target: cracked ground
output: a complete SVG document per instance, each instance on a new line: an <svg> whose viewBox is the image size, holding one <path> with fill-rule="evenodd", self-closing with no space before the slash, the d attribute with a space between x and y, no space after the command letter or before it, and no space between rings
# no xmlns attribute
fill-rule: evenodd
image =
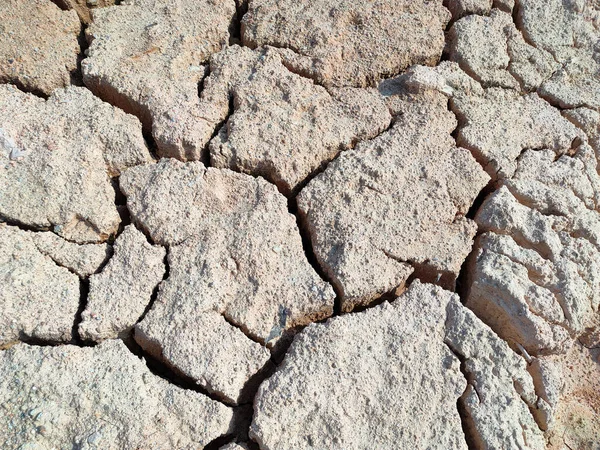
<svg viewBox="0 0 600 450"><path fill-rule="evenodd" d="M600 1L587 0L0 0L0 449L224 449L228 450L351 449L600 450Z"/></svg>

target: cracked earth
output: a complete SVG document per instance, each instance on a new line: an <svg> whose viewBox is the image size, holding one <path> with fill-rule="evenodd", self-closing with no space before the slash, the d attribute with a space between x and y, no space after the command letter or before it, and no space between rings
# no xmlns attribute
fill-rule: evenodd
<svg viewBox="0 0 600 450"><path fill-rule="evenodd" d="M600 450L600 2L596 0L121 0L0 0L0 448L25 450L82 449L373 449Z"/></svg>

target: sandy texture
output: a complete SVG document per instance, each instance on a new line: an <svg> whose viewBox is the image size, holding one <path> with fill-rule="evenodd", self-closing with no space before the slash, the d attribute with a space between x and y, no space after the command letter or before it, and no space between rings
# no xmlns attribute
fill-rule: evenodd
<svg viewBox="0 0 600 450"><path fill-rule="evenodd" d="M426 1L401 0L403 1L379 0L371 2L355 2L348 0L318 0L303 4L292 0L252 0L242 22L242 42L251 47L270 45L289 49L289 63L297 70L313 78L318 82L327 86L368 86L383 77L393 76L414 64L436 65L440 57L444 46L444 29L450 18L448 10L442 6L442 0Z"/></svg>
<svg viewBox="0 0 600 450"><path fill-rule="evenodd" d="M69 342L72 338L72 329L79 304L80 289L78 276L59 266L49 257L40 252L34 242L34 234L0 223L0 278L2 286L0 290L0 305L2 312L0 316L0 346L19 340L44 340L54 342Z"/></svg>
<svg viewBox="0 0 600 450"><path fill-rule="evenodd" d="M311 234L313 248L318 259L342 294L342 310L348 311L381 295L401 287L414 270L426 280L439 282L449 287L453 286L463 260L468 255L476 229L475 224L464 217L475 198L488 181L488 177L466 149L457 148L450 134L455 126L454 116L447 110L447 99L443 94L430 90L423 90L413 93L399 91L396 102L401 114L390 130L373 140L359 144L355 150L345 152L302 190L298 198L299 208Z"/></svg>
<svg viewBox="0 0 600 450"><path fill-rule="evenodd" d="M205 74L205 66L211 54L219 51L228 41L230 23L236 11L234 0L171 0L164 2L153 0L129 0L118 6L94 10L94 23L85 31L89 42L88 57L81 63L85 83L96 95L139 117L147 131L151 133L157 144L160 155L187 160L200 159L216 125L223 119L228 110L221 111L208 102L202 102L198 95L200 84Z"/></svg>
<svg viewBox="0 0 600 450"><path fill-rule="evenodd" d="M139 122L133 117L101 101L84 88L73 87L55 91L47 101L22 92L8 85L0 85L0 140L2 151L0 155L0 216L27 226L42 229L52 227L55 233L67 239L80 243L103 241L116 232L120 221L115 204L115 193L108 177L118 175L124 168L152 160L143 139Z"/></svg>
<svg viewBox="0 0 600 450"><path fill-rule="evenodd" d="M237 402L245 383L268 361L270 353L263 345L271 345L294 328L331 315L333 308L333 289L322 281L305 259L294 217L288 213L285 199L274 186L263 180L225 170L207 169L200 163L182 163L172 160L163 160L156 165L141 166L130 170L121 177L121 186L128 199L128 206L134 219L155 241L169 246L169 278L161 285L156 304L136 329L136 338L142 346L157 354L210 390L233 402Z"/></svg>
<svg viewBox="0 0 600 450"><path fill-rule="evenodd" d="M5 448L96 448L111 449L136 448L174 448L189 449L202 447L217 437L228 433L232 417L232 410L198 393L176 387L152 374L140 359L130 353L121 341L108 341L95 348L78 348L73 346L53 347L33 347L19 345L0 353L0 402L3 406L3 413L0 419L0 443Z"/></svg>
<svg viewBox="0 0 600 450"><path fill-rule="evenodd" d="M162 280L165 272L164 260L166 253L164 248L149 244L145 236L132 225L128 225L115 242L113 256L101 273L91 276L86 308L82 314L82 321L79 326L79 332L82 339L98 341L109 338L126 335L141 317L150 302L153 291Z"/></svg>
<svg viewBox="0 0 600 450"><path fill-rule="evenodd" d="M63 11L50 0L3 0L0 4L0 83L12 83L28 91L50 96L55 89L68 86L71 80L71 75L77 68L77 60L80 50L78 39L80 32L80 24L76 13L72 11Z"/></svg>

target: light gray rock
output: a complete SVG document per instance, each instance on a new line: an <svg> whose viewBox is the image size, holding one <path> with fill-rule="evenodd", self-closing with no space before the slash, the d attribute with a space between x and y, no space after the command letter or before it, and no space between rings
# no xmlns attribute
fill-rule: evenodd
<svg viewBox="0 0 600 450"><path fill-rule="evenodd" d="M536 90L560 68L560 64L556 62L551 53L528 44L513 22L512 15L494 8L488 17L480 15L471 15L458 20L452 27L449 33L449 55L451 60L459 63L462 69L485 87L501 87L529 92Z"/></svg>
<svg viewBox="0 0 600 450"><path fill-rule="evenodd" d="M588 108L578 108L564 111L562 115L583 131L587 136L589 145L593 148L596 154L596 158L599 163L598 171L600 174L600 113Z"/></svg>
<svg viewBox="0 0 600 450"><path fill-rule="evenodd" d="M563 353L569 348L572 339L582 334L586 327L598 312L600 304L600 177L597 171L598 164L593 151L587 144L582 144L573 156L564 155L556 160L552 151L528 151L524 153L515 176L485 201L476 217L480 229L491 233L482 236L476 245L477 249L471 261L470 274L472 281L466 305L472 309L502 337L514 346L520 343L530 354Z"/></svg>
<svg viewBox="0 0 600 450"><path fill-rule="evenodd" d="M140 318L149 304L153 291L163 278L165 270L163 261L166 255L165 249L148 243L145 236L132 225L128 225L115 241L113 256L102 272L89 278L90 285L86 308L82 314L82 321L79 326L81 339L99 341L126 335Z"/></svg>
<svg viewBox="0 0 600 450"><path fill-rule="evenodd" d="M34 234L0 223L0 308L3 312L0 316L0 346L22 339L42 340L52 342L69 342L73 338L72 330L79 304L80 289L78 276L57 265L51 258L40 253L34 242Z"/></svg>
<svg viewBox="0 0 600 450"><path fill-rule="evenodd" d="M375 90L353 88L333 89L329 92L312 81L288 70L281 59L281 52L273 48L250 50L246 48L232 47L211 60L211 74L205 82L205 91L221 92L221 101L227 103L232 97L234 111L210 145L211 165L261 176L276 184L283 194L290 194L310 175L337 155L340 151L353 146L358 141L373 137L390 125L391 117L382 99Z"/></svg>
<svg viewBox="0 0 600 450"><path fill-rule="evenodd" d="M77 244L67 241L53 233L49 232L39 232L31 235L32 238L39 252L49 257L58 265L66 268L75 273L80 277L84 278L97 272L100 268L110 256L111 249L107 243L97 244Z"/></svg>
<svg viewBox="0 0 600 450"><path fill-rule="evenodd" d="M598 41L600 34L600 4L590 1L534 0L521 0L519 4L517 19L522 30L528 41L540 49L550 52L561 67L540 87L539 94L561 108L587 107L596 110L600 109L600 61L598 57Z"/></svg>
<svg viewBox="0 0 600 450"><path fill-rule="evenodd" d="M5 448L37 449L56 448L107 449L161 448L200 449L216 438L229 432L233 414L231 409L198 393L174 386L152 374L142 361L128 351L121 340L105 342L96 347L81 348L72 346L48 347L35 347L22 344L0 353L0 400L3 410L0 420L0 445Z"/></svg>
<svg viewBox="0 0 600 450"><path fill-rule="evenodd" d="M464 71L486 87L491 86L510 88L519 88L518 83L508 70L510 59L507 49L507 35L506 28L510 28L512 24L512 15L494 9L489 17L482 15L470 15L457 21L450 30L449 35L450 59L457 62Z"/></svg>
<svg viewBox="0 0 600 450"><path fill-rule="evenodd" d="M562 366L554 360L549 358L532 358L528 363L528 370L532 377L538 398L535 409L533 411L535 417L542 430L547 431L552 428L555 422L561 394L564 386L564 381L562 377Z"/></svg>
<svg viewBox="0 0 600 450"><path fill-rule="evenodd" d="M498 88L488 88L482 96L464 95L458 91L452 98L452 109L456 112L459 122L457 141L458 145L468 148L491 176L499 179L511 177L517 168L517 160L523 151L529 149L550 149L558 156L570 150L579 133L575 126L562 117L558 111L534 93L523 95L514 90Z"/></svg>
<svg viewBox="0 0 600 450"><path fill-rule="evenodd" d="M0 217L39 229L53 228L54 232L64 238L78 243L101 242L117 231L120 220L115 204L115 193L108 176L117 176L124 168L152 160L145 145L138 120L101 101L84 88L72 87L55 91L47 101L22 92L8 85L1 85L0 93Z"/></svg>
<svg viewBox="0 0 600 450"><path fill-rule="evenodd" d="M77 69L77 59L80 49L77 38L80 32L80 24L75 11L62 11L51 0L3 0L0 4L0 72L0 83L13 83L26 90L46 95L50 95L55 89L70 85L71 73Z"/></svg>
<svg viewBox="0 0 600 450"><path fill-rule="evenodd" d="M529 410L538 400L525 360L517 355L470 311L461 305L459 297L436 286L415 281L404 294L391 303L386 303L363 312L334 318L323 324L313 324L298 334L276 373L261 385L254 404L255 412L250 434L262 449L289 448L325 448L338 449L403 448L430 449L467 448L457 406L457 397L464 412L463 425L479 449L516 448L536 450L545 448L543 435Z"/></svg>
<svg viewBox="0 0 600 450"><path fill-rule="evenodd" d="M492 0L447 0L443 3L450 11L454 20L460 19L462 17L474 14L482 15L486 15L490 14L493 2Z"/></svg>
<svg viewBox="0 0 600 450"><path fill-rule="evenodd" d="M445 342L462 361L463 372L469 383L466 390L459 401L464 412L463 424L466 428L466 432L476 447L484 450L517 448L534 450L546 448L543 434L530 410L535 410L538 400L533 381L527 370L527 364L525 360L512 351L510 347L470 311L461 305L457 297L447 307Z"/></svg>
<svg viewBox="0 0 600 450"><path fill-rule="evenodd" d="M94 10L94 22L85 30L89 43L88 56L82 63L84 82L96 95L139 117L147 131L152 133L161 156L176 157L183 160L199 160L203 155L204 148L210 139L216 126L227 114L227 103L224 110L198 96L199 86L205 74L207 59L229 42L229 25L236 11L234 0L172 0L160 2L153 0L129 0L117 6Z"/></svg>
<svg viewBox="0 0 600 450"><path fill-rule="evenodd" d="M314 251L319 262L341 293L343 310L348 311L377 297L400 288L415 268L419 278L452 287L463 261L469 253L476 230L475 224L464 216L480 191L489 179L467 150L457 147L450 133L455 127L455 117L447 110L447 97L433 90L419 90L414 94L401 93L390 101L399 115L392 129L373 140L360 143L355 150L344 152L302 190L298 197L298 205L310 232Z"/></svg>
<svg viewBox="0 0 600 450"><path fill-rule="evenodd" d="M319 0L301 4L292 0L254 0L249 3L248 13L242 19L242 40L245 45L254 48L265 44L290 49L289 62L295 69L315 79L318 83L328 86L357 86L362 87L374 84L381 78L395 75L414 64L434 65L439 61L444 45L444 29L450 18L450 13L442 5L442 0L425 2L381 0L376 2L356 2L349 0Z"/></svg>
<svg viewBox="0 0 600 450"><path fill-rule="evenodd" d="M269 360L270 353L264 346L272 346L283 336L293 332L294 328L331 315L334 297L333 289L317 275L306 259L294 217L288 213L286 200L273 185L260 178L212 168L207 169L200 163L182 163L175 160L162 160L157 164L136 167L124 173L120 180L134 221L146 230L154 241L169 246L169 278L161 284L156 302L146 317L136 328L136 340L154 354L158 355L208 389L230 402L238 402L245 383Z"/></svg>
<svg viewBox="0 0 600 450"><path fill-rule="evenodd" d="M415 282L407 292L392 303L386 303L364 312L337 317L322 324L312 324L297 335L282 364L274 375L261 385L254 404L255 412L249 435L265 450L286 448L305 449L317 448L338 449L406 448L423 449L467 449L456 404L467 382L460 372L460 363L444 343L446 311L449 302L457 302L456 297L440 288Z"/></svg>

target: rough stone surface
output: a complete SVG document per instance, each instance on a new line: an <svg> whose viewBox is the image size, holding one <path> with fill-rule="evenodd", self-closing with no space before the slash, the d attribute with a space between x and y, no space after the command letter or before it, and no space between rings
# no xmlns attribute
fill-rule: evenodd
<svg viewBox="0 0 600 450"><path fill-rule="evenodd" d="M260 178L255 178L227 170L207 169L200 163L182 163L175 160L162 160L157 164L136 167L123 174L120 181L134 220L158 243L169 246L169 278L161 285L156 302L147 316L136 328L136 339L142 345L194 379L200 384L231 402L237 402L245 383L269 360L270 353L263 345L272 345L295 328L331 315L334 296L332 288L318 277L306 259L294 217L287 212L286 200L273 185Z"/></svg>
<svg viewBox="0 0 600 450"><path fill-rule="evenodd" d="M522 155L516 175L485 201L475 218L481 230L490 232L478 240L469 271L472 282L466 304L472 309L501 336L513 345L520 344L532 354L540 354L567 351L571 338L578 337L597 313L600 305L600 179L597 170L598 163L591 148L584 143L573 156L564 155L556 160L552 151L527 151Z"/></svg>
<svg viewBox="0 0 600 450"><path fill-rule="evenodd" d="M493 4L493 0L445 0L444 4L452 14L452 18L455 20L460 19L461 17L473 14L485 15L489 14Z"/></svg>
<svg viewBox="0 0 600 450"><path fill-rule="evenodd" d="M0 400L3 410L0 420L0 444L4 448L38 449L45 448L100 448L104 449L165 448L193 449L201 448L217 437L228 433L232 417L231 409L200 394L174 386L152 374L140 359L130 353L121 341L108 341L94 348L80 348L72 346L52 347L35 347L21 344L0 353Z"/></svg>
<svg viewBox="0 0 600 450"><path fill-rule="evenodd" d="M539 49L549 52L560 65L560 69L556 71L540 87L539 94L561 108L587 107L596 110L600 109L600 57L598 43L600 32L600 5L595 1L533 0L521 0L519 4L517 21L526 39Z"/></svg>
<svg viewBox="0 0 600 450"><path fill-rule="evenodd" d="M436 286L415 281L407 291L393 302L381 305L364 312L335 318L323 324L313 324L298 334L278 371L261 385L255 401L255 412L250 434L263 449L288 448L433 448L467 448L456 405L458 396L467 414L463 419L469 435L482 449L505 448L544 449L543 437L529 410L537 400L533 382L526 369L526 362L517 355L470 311L462 306L457 296Z"/></svg>
<svg viewBox="0 0 600 450"><path fill-rule="evenodd" d="M254 0L249 3L248 11L242 21L242 40L244 44L253 47L268 45L290 49L288 62L299 71L312 77L320 83L329 86L366 86L374 83L381 78L395 75L414 64L435 65L440 58L444 45L444 29L450 18L448 10L442 6L442 1L380 0L369 2L357 2L349 0L320 0L302 4L292 0Z"/></svg>
<svg viewBox="0 0 600 450"><path fill-rule="evenodd" d="M72 9L77 13L81 21L88 25L92 21L92 17L94 8L111 6L115 4L115 0L53 0L57 5L63 9Z"/></svg>
<svg viewBox="0 0 600 450"><path fill-rule="evenodd" d="M104 243L100 244L77 244L67 241L53 233L49 232L41 232L32 234L32 238L39 252L49 257L58 265L66 268L75 273L80 277L84 278L95 273L99 270L109 257L111 249L108 244Z"/></svg>
<svg viewBox="0 0 600 450"><path fill-rule="evenodd" d="M567 354L548 359L545 363L555 365L560 373L560 398L555 415L555 422L547 435L548 445L548 450L561 450L566 448L588 450L597 450L600 431L600 348L587 348L576 342Z"/></svg>
<svg viewBox="0 0 600 450"><path fill-rule="evenodd" d="M246 48L234 47L213 58L211 65L211 74L205 82L205 92L215 92L210 98L217 98L220 92L221 102L227 104L228 98L232 98L234 111L210 145L211 165L262 176L276 184L283 193L289 194L312 173L338 154L340 150L349 148L357 141L373 137L389 125L391 117L382 99L376 91L356 88L331 89L331 93L321 86L288 70L281 59L281 52L271 48L252 51Z"/></svg>
<svg viewBox="0 0 600 450"><path fill-rule="evenodd" d="M82 339L98 341L105 339L126 335L140 318L149 304L153 291L163 278L165 267L163 261L166 255L166 249L148 244L145 236L132 225L128 225L115 241L114 250L114 255L101 273L90 277L90 285L86 308L82 314L82 321L79 326L79 332Z"/></svg>
<svg viewBox="0 0 600 450"><path fill-rule="evenodd" d="M57 265L51 258L40 253L34 242L34 234L0 223L0 308L3 312L0 316L0 345L4 345L20 339L49 341L54 342L69 342L72 338L72 329L79 304L79 278L66 269Z"/></svg>
<svg viewBox="0 0 600 450"><path fill-rule="evenodd" d="M298 205L310 232L315 256L341 292L343 310L348 311L381 295L401 287L413 270L426 280L439 282L449 287L453 286L463 260L468 255L476 229L475 224L464 217L475 198L488 181L488 177L467 150L456 147L451 133L456 123L453 115L447 110L447 97L433 90L424 90L412 94L400 93L394 101L401 113L391 129L374 140L359 144L355 150L344 152L302 190L298 198Z"/></svg>
<svg viewBox="0 0 600 450"><path fill-rule="evenodd" d="M162 3L152 0L129 0L118 6L94 10L94 23L85 31L89 42L88 57L81 63L85 84L98 96L139 117L156 142L161 156L176 157L183 160L197 160L201 158L215 127L227 115L227 104L224 111L198 97L199 87L205 74L205 64L212 53L219 51L229 40L229 25L236 11L234 0L170 0Z"/></svg>
<svg viewBox="0 0 600 450"><path fill-rule="evenodd" d="M493 178L507 178L513 175L517 167L517 160L523 151L529 149L548 149L559 155L568 152L579 134L575 126L562 117L559 111L552 107L535 93L521 95L517 91L498 88L488 88L482 96L470 96L458 94L452 98L452 107L457 114L460 125L457 138L457 144L469 149Z"/></svg>
<svg viewBox="0 0 600 450"><path fill-rule="evenodd" d="M71 74L77 67L77 59L80 49L77 38L80 32L80 24L75 11L62 11L49 0L3 0L0 4L0 83L12 83L28 91L49 95L56 89L70 85Z"/></svg>
<svg viewBox="0 0 600 450"><path fill-rule="evenodd" d="M463 425L467 434L474 446L485 450L517 448L528 449L545 449L545 443L543 435L532 414L539 400L533 381L527 370L527 364L525 360L512 351L510 347L457 300L449 303L447 311L445 342L462 361L463 372L469 383L464 393L459 401L463 410Z"/></svg>
<svg viewBox="0 0 600 450"><path fill-rule="evenodd" d="M53 228L55 233L65 238L79 243L103 241L116 232L120 221L115 204L115 193L108 176L118 175L124 168L152 160L143 140L139 121L94 97L87 89L75 87L55 91L47 101L22 92L8 85L1 85L0 91L0 217L39 229Z"/></svg>
<svg viewBox="0 0 600 450"><path fill-rule="evenodd" d="M493 8L489 16L473 15L465 17L454 24L449 33L450 59L460 64L461 68L486 87L500 87L521 90L527 92L536 90L561 67L549 52L535 47L526 42L522 34L515 25L511 14Z"/></svg>
<svg viewBox="0 0 600 450"><path fill-rule="evenodd" d="M385 448L446 449L467 449L455 403L465 389L466 381L460 372L460 363L444 343L445 310L450 301L457 301L452 295L434 286L415 283L405 294L391 304L387 303L364 312L335 318L323 324L312 324L297 336L277 372L261 385L254 405L255 414L249 435L264 449L296 448L361 449Z"/></svg>

